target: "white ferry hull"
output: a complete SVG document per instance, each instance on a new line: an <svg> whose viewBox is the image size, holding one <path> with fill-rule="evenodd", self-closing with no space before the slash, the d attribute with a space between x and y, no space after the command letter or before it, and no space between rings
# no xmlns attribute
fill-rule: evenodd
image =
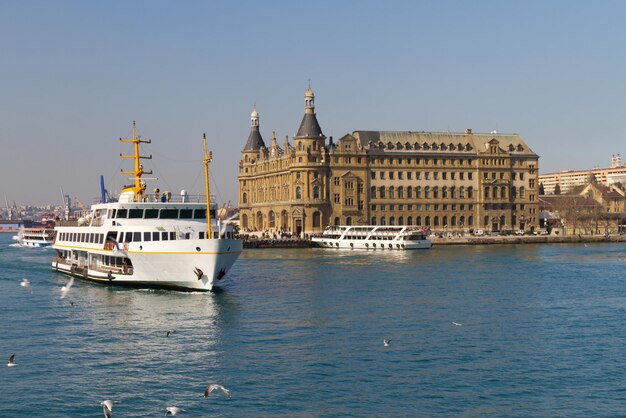
<svg viewBox="0 0 626 418"><path fill-rule="evenodd" d="M127 248L118 250L89 250L90 258L85 254L70 262L57 258L53 259L52 268L62 273L105 284L129 286L140 288L159 288L189 291L211 291L214 286L230 269L242 251L242 241L234 239L191 239L156 243L145 242L128 244ZM96 261L98 255L119 255L121 252L132 261L132 268L106 271L98 266ZM55 244L55 248L68 250L62 246ZM73 251L81 251L75 247Z"/></svg>
<svg viewBox="0 0 626 418"><path fill-rule="evenodd" d="M381 251L398 250L406 250L427 249L431 248L432 244L431 240L409 241L398 241L392 240L388 241L382 240L350 240L328 239L317 237L312 239L313 241L318 243L320 247L327 248L344 249Z"/></svg>

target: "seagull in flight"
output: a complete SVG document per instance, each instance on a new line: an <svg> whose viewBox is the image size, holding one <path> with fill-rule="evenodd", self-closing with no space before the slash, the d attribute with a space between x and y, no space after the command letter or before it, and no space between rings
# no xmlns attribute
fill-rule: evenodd
<svg viewBox="0 0 626 418"><path fill-rule="evenodd" d="M31 295L32 293L32 288L31 284L29 280L25 278L24 278L20 281L20 285L23 287L27 288L27 289Z"/></svg>
<svg viewBox="0 0 626 418"><path fill-rule="evenodd" d="M112 417L112 413L113 405L119 402L115 401L109 400L104 400L99 404L103 407L103 411L105 418L110 418Z"/></svg>
<svg viewBox="0 0 626 418"><path fill-rule="evenodd" d="M463 326L462 325L461 323L453 322L452 323L453 325L461 327L459 326Z"/></svg>
<svg viewBox="0 0 626 418"><path fill-rule="evenodd" d="M75 278L71 277L67 284L61 288L61 294L60 299L64 299L71 288L73 284Z"/></svg>
<svg viewBox="0 0 626 418"><path fill-rule="evenodd" d="M7 367L13 367L17 365L17 363L15 363L15 355L14 353L9 357Z"/></svg>
<svg viewBox="0 0 626 418"><path fill-rule="evenodd" d="M389 346L391 341L391 339L384 339L384 341L383 342L385 347Z"/></svg>
<svg viewBox="0 0 626 418"><path fill-rule="evenodd" d="M173 416L174 416L179 413L186 413L187 411L181 408L175 407L167 407L166 410L166 412L164 416L166 416L169 414Z"/></svg>
<svg viewBox="0 0 626 418"><path fill-rule="evenodd" d="M221 390L224 394L226 396L231 399L230 391L223 386L218 384L210 384L206 389L204 392L204 397L208 397L214 390Z"/></svg>

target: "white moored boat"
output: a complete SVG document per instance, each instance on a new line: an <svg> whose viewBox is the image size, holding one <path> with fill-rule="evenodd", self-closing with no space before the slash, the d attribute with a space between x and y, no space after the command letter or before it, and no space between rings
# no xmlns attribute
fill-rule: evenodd
<svg viewBox="0 0 626 418"><path fill-rule="evenodd" d="M58 252L52 262L52 269L77 277L103 283L129 286L209 291L217 280L221 280L235 262L242 251L242 242L235 238L232 226L225 224L221 225L215 218L217 206L209 200L208 165L211 159L206 150L206 138L204 145L204 158L206 189L206 197L191 198L184 193L177 199L172 199L171 193L165 192L161 196L156 188L153 196L145 193L145 184L141 178L143 174L152 174L143 170L140 160L152 158L139 156L139 144L151 142L139 139L133 123L133 139L119 139L134 144L134 156L120 156L134 159L134 171L122 171L123 174L133 174L134 184L123 189L117 202L108 202L91 205L90 210L82 211L77 220L61 221L56 228L56 239L52 247ZM207 208L209 215L207 223Z"/></svg>
<svg viewBox="0 0 626 418"><path fill-rule="evenodd" d="M321 236L312 238L313 241L326 248L380 250L402 250L425 249L432 247L432 243L427 237L429 233L428 229L424 227L412 226L329 226L324 231Z"/></svg>

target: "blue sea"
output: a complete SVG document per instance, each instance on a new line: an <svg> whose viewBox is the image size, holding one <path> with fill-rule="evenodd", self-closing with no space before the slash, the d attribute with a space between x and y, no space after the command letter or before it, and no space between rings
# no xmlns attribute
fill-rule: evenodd
<svg viewBox="0 0 626 418"><path fill-rule="evenodd" d="M472 416L525 417L566 416L595 417L626 416L626 245L611 243L563 245L442 246L415 252L357 252L320 249L266 249L245 251L215 293L187 293L107 287L76 280L66 299L58 298L67 277L48 269L53 250L14 248L9 234L0 234L0 417L102 417L101 400L116 400L113 417L162 417L168 405L187 409L186 417L370 417ZM231 391L232 399L216 391L204 399L202 392L209 383L220 383ZM32 295L18 282L27 277L33 285ZM16 367L5 367L10 353L16 353ZM388 347L383 346L383 338L392 340Z"/></svg>

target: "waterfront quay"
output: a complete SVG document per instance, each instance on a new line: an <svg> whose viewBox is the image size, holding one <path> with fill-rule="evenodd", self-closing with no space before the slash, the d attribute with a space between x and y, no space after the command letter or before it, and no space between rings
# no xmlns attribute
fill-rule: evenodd
<svg viewBox="0 0 626 418"><path fill-rule="evenodd" d="M430 238L435 246L444 245L489 245L512 244L536 244L541 243L545 244L584 243L611 242L626 242L626 235L615 234L613 235L534 235L512 236L480 236L432 237ZM280 239L247 238L243 240L243 248L314 248L319 246L314 242L309 239L294 239L292 238Z"/></svg>

